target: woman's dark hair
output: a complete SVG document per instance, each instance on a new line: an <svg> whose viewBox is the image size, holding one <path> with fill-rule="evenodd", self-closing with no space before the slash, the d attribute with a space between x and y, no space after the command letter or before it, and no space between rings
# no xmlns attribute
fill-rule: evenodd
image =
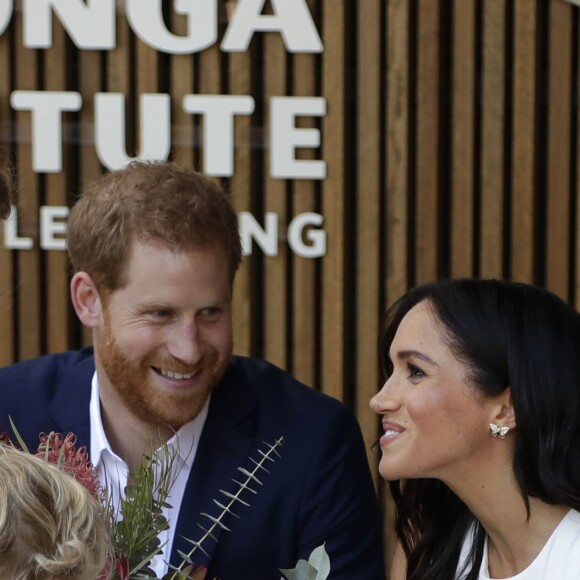
<svg viewBox="0 0 580 580"><path fill-rule="evenodd" d="M389 309L381 347L384 368L389 375L393 367L388 357L390 346L403 317L417 304L426 301L443 327L451 350L468 368L468 378L485 398L497 395L510 387L517 428L511 433L515 440L513 470L529 515L529 497L535 497L549 504L562 504L580 511L580 315L562 300L546 290L526 284L494 280L458 279L421 285L409 291ZM466 580L477 579L482 556L485 533L465 504L442 482L433 478L390 482L390 486L396 505L396 530L408 560L407 580L448 580L455 577L463 540L468 530L474 526L474 539L466 567Z"/></svg>

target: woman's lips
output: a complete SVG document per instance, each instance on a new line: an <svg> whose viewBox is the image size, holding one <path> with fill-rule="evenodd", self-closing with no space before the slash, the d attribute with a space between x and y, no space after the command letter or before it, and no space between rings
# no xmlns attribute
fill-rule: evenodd
<svg viewBox="0 0 580 580"><path fill-rule="evenodd" d="M384 431L383 435L380 438L380 445L384 446L388 445L400 437L405 430L403 427L395 423L389 422L383 422L382 424Z"/></svg>

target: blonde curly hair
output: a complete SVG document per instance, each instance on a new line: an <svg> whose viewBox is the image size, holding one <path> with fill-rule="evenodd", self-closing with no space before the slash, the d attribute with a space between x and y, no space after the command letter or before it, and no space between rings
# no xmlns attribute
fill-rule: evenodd
<svg viewBox="0 0 580 580"><path fill-rule="evenodd" d="M5 445L0 445L0 576L14 580L93 580L107 576L101 576L110 552L110 542L105 516L99 503L86 489L71 476L60 471L57 467L27 453Z"/></svg>

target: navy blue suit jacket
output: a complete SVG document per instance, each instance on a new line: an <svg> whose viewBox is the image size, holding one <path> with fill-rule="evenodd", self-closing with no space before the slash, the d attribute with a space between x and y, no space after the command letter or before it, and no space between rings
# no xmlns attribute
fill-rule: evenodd
<svg viewBox="0 0 580 580"><path fill-rule="evenodd" d="M211 523L202 513L218 516L220 512L213 499L224 503L220 489L234 494L238 488L231 479L243 480L239 465L250 471L254 465L249 457L260 460L257 450L283 436L285 442L279 450L281 457L267 466L270 472L260 477L263 486L255 485L257 495L247 491L241 496L250 506L237 505L234 510L240 519L230 515L223 521L230 531L217 529L216 540L209 538L202 544L209 556L197 549L193 558L196 563L209 566L209 577L224 580L280 580L279 568L293 568L299 558L306 558L314 548L325 542L330 558L332 579L381 580L385 578L380 516L359 427L353 415L337 401L299 383L283 371L264 361L234 356L224 377L214 389L207 418L181 507L170 560L176 566L180 561L177 550L188 552L192 546L183 539L199 540L203 533L198 524L207 528ZM80 351L42 357L0 369L0 429L9 431L9 415L30 449L37 447L39 432L76 433L79 444L90 449L89 402L94 365L91 348Z"/></svg>

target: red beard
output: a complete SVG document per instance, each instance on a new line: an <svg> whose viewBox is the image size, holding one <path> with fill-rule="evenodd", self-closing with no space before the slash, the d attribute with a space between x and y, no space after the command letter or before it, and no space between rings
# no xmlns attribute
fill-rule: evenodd
<svg viewBox="0 0 580 580"><path fill-rule="evenodd" d="M111 330L110 323L106 320L105 325L96 345L103 368L111 385L129 411L145 424L159 426L168 426L175 431L196 417L203 407L213 388L225 371L229 357L220 361L217 351L212 349L206 353L194 368L188 366L176 359L164 361L146 359L136 362L131 361L119 347ZM200 370L204 376L200 383L193 389L171 392L163 391L151 381L152 367L170 369L176 372L189 373Z"/></svg>

